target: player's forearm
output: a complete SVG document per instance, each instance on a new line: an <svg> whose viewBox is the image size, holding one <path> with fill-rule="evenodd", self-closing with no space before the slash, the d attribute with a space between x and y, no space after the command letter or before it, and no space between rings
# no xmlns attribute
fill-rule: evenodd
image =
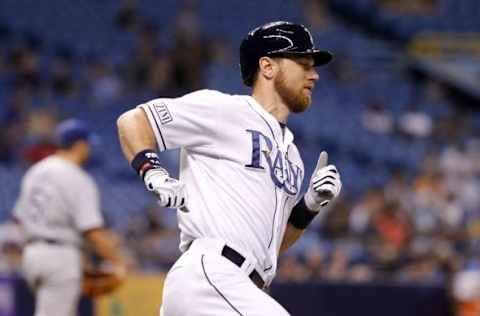
<svg viewBox="0 0 480 316"><path fill-rule="evenodd" d="M306 229L299 229L293 226L292 224L288 223L287 226L282 242L280 250L280 253L283 253L285 251L295 243L303 234L305 230Z"/></svg>
<svg viewBox="0 0 480 316"><path fill-rule="evenodd" d="M117 265L124 265L124 261L122 256L116 245L113 234L105 229L99 228L100 229L95 229L85 232L85 238L92 247L97 255L108 262Z"/></svg>
<svg viewBox="0 0 480 316"><path fill-rule="evenodd" d="M122 150L129 163L130 163L138 152L147 149L154 149L156 146L156 140L145 113L142 109L138 108L131 110L124 113L118 118L117 123L119 138Z"/></svg>
<svg viewBox="0 0 480 316"><path fill-rule="evenodd" d="M289 247L293 245L302 235L307 227L312 221L320 212L314 212L308 209L306 205L303 197L294 207L291 212L288 221L287 227L281 245L280 252L286 251Z"/></svg>

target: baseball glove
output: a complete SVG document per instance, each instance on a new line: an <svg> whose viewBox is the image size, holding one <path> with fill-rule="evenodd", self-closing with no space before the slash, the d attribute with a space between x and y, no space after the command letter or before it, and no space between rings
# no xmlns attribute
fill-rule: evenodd
<svg viewBox="0 0 480 316"><path fill-rule="evenodd" d="M82 293L87 296L96 297L109 294L113 292L123 284L124 280L124 274L120 274L116 271L111 269L101 268L93 268L84 271L82 289Z"/></svg>

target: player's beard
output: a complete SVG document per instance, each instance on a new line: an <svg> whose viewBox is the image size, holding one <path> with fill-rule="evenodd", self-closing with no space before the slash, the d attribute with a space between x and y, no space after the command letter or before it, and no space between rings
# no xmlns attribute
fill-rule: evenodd
<svg viewBox="0 0 480 316"><path fill-rule="evenodd" d="M286 79L283 71L280 71L274 82L275 88L277 92L280 96L291 112L296 113L300 113L306 110L310 106L311 100L311 96L304 93L303 85L300 89L295 89L289 86Z"/></svg>

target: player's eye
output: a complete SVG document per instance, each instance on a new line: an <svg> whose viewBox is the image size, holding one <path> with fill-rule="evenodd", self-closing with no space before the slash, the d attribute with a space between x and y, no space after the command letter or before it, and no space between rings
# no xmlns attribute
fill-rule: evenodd
<svg viewBox="0 0 480 316"><path fill-rule="evenodd" d="M305 71L310 71L314 68L313 65L309 64L304 64L303 67Z"/></svg>
<svg viewBox="0 0 480 316"><path fill-rule="evenodd" d="M307 61L298 61L298 64L301 66L306 70L311 70L309 69L313 68L313 63L311 63Z"/></svg>

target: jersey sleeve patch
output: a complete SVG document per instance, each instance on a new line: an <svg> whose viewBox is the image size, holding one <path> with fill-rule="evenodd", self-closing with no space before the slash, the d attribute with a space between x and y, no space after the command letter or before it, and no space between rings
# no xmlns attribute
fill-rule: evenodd
<svg viewBox="0 0 480 316"><path fill-rule="evenodd" d="M165 125L173 121L173 118L167 106L164 102L159 102L161 103L154 103L153 106L160 120L161 125Z"/></svg>

